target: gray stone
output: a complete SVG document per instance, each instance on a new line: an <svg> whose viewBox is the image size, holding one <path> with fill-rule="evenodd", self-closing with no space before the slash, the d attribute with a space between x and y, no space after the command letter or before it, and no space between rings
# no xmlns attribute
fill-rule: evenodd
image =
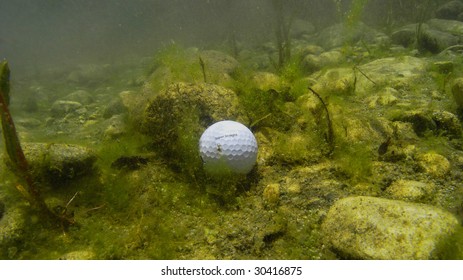
<svg viewBox="0 0 463 280"><path fill-rule="evenodd" d="M78 90L69 94L63 98L61 98L61 100L72 101L80 103L84 105L87 105L93 102L94 100L93 96L88 92L84 90Z"/></svg>
<svg viewBox="0 0 463 280"><path fill-rule="evenodd" d="M103 114L103 118L107 119L112 117L112 116L121 114L126 112L127 110L123 103L122 99L119 97L112 99L109 103L105 108Z"/></svg>
<svg viewBox="0 0 463 280"><path fill-rule="evenodd" d="M433 254L439 243L453 233L459 225L458 220L450 213L436 207L428 205L371 197L361 196L357 197L350 197L338 200L330 209L322 225L322 231L325 237L326 244L339 253L342 257L364 259L431 259L439 257Z"/></svg>
<svg viewBox="0 0 463 280"><path fill-rule="evenodd" d="M238 61L232 57L222 52L214 50L201 51L199 55L204 62L206 70L206 75L211 73L218 73L231 74L239 65Z"/></svg>
<svg viewBox="0 0 463 280"><path fill-rule="evenodd" d="M405 47L409 47L413 45L416 41L416 33L417 25L415 24L411 24L409 25L403 26L391 33L391 39L393 43L401 45ZM425 25L423 25L422 28L425 28Z"/></svg>
<svg viewBox="0 0 463 280"><path fill-rule="evenodd" d="M457 105L460 109L463 108L463 78L459 78L454 81L451 89L453 97Z"/></svg>
<svg viewBox="0 0 463 280"><path fill-rule="evenodd" d="M346 27L346 25L342 24L337 24L324 29L320 33L317 39L318 44L327 50L342 46L347 43L351 44L355 44L361 40L368 44L377 44L379 43L384 44L388 39L386 35L375 30L360 22L360 23L350 27Z"/></svg>
<svg viewBox="0 0 463 280"><path fill-rule="evenodd" d="M304 68L308 71L314 71L319 70L327 66L332 66L338 64L340 64L344 58L344 57L340 51L335 50L333 51L324 52L319 55L317 55L309 54L305 56L302 62Z"/></svg>
<svg viewBox="0 0 463 280"><path fill-rule="evenodd" d="M407 122L411 123L416 134L421 137L425 136L428 131L431 131L437 135L443 135L447 136L451 138L459 138L461 135L461 131L462 129L461 124L457 116L449 112L445 111L429 111L425 109L423 110L418 110L403 112L399 115L393 118L393 121L398 121Z"/></svg>
<svg viewBox="0 0 463 280"><path fill-rule="evenodd" d="M315 31L315 26L310 22L300 19L294 19L291 24L291 28L290 32L292 37L296 38L300 38L304 35L309 35L314 33Z"/></svg>
<svg viewBox="0 0 463 280"><path fill-rule="evenodd" d="M83 65L79 65L76 70L72 71L68 76L66 81L77 84L92 85L100 84L107 81L111 74L111 67L107 64L103 65L93 64L87 64Z"/></svg>
<svg viewBox="0 0 463 280"><path fill-rule="evenodd" d="M107 139L115 139L119 138L127 133L127 130L125 118L123 115L113 115L108 121L108 125L104 132L104 138Z"/></svg>
<svg viewBox="0 0 463 280"><path fill-rule="evenodd" d="M90 174L94 171L93 165L97 158L95 153L91 150L81 146L65 144L45 143L23 143L23 150L32 170L33 174L45 180L53 185L74 179Z"/></svg>
<svg viewBox="0 0 463 280"><path fill-rule="evenodd" d="M15 259L17 251L16 244L24 241L22 240L24 236L24 229L26 221L23 209L19 207L9 207L5 206L3 217L0 220L0 248L2 248L0 251L0 259Z"/></svg>
<svg viewBox="0 0 463 280"><path fill-rule="evenodd" d="M392 197L392 198L406 201L415 202L424 202L429 201L433 198L431 196L435 190L434 184L417 181L411 180L405 180L401 179L394 182L387 188L386 193Z"/></svg>
<svg viewBox="0 0 463 280"><path fill-rule="evenodd" d="M453 0L455 1L450 1L442 5L437 9L435 13L437 18L446 19L457 19L459 15L463 12L463 4L461 1Z"/></svg>
<svg viewBox="0 0 463 280"><path fill-rule="evenodd" d="M56 100L51 107L50 112L52 116L56 118L60 118L65 116L70 113L75 112L80 108L82 107L82 104L78 102L74 101L60 100Z"/></svg>
<svg viewBox="0 0 463 280"><path fill-rule="evenodd" d="M455 35L447 31L435 29L433 26L429 28L423 28L421 33L419 37L419 46L420 50L425 50L429 51L433 53L438 53L442 51L451 46L459 44L460 40L460 35Z"/></svg>

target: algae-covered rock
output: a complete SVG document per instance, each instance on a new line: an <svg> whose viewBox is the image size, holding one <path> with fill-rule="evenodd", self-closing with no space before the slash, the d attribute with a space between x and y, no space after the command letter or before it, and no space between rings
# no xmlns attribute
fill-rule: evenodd
<svg viewBox="0 0 463 280"><path fill-rule="evenodd" d="M317 40L320 45L326 49L332 49L336 47L340 47L347 43L354 44L360 40L367 43L383 43L388 40L387 36L384 34L375 30L360 22L352 26L348 26L343 24L337 24L326 28L321 31L318 36Z"/></svg>
<svg viewBox="0 0 463 280"><path fill-rule="evenodd" d="M338 201L331 207L322 226L322 230L326 238L327 244L345 257L365 259L430 259L438 257L433 254L439 242L453 233L459 225L458 220L450 213L433 206L372 197L359 196L345 198Z"/></svg>
<svg viewBox="0 0 463 280"><path fill-rule="evenodd" d="M93 96L88 91L82 90L78 90L69 94L61 99L62 100L78 102L84 105L86 105L91 104L94 100Z"/></svg>
<svg viewBox="0 0 463 280"><path fill-rule="evenodd" d="M23 209L19 207L14 207L11 205L5 205L4 210L3 217L0 218L0 259L14 259L18 249L16 248L15 243L19 241L23 238L26 220Z"/></svg>
<svg viewBox="0 0 463 280"><path fill-rule="evenodd" d="M167 137L171 140L176 139L171 137L174 129L184 122L188 120L196 119L203 129L217 121L228 119L236 120L243 116L238 106L238 100L236 94L230 90L217 85L201 84L175 83L170 86L154 98L147 106L144 113L144 118L141 124L141 130L148 135L154 135L160 138Z"/></svg>
<svg viewBox="0 0 463 280"><path fill-rule="evenodd" d="M222 52L214 50L205 50L199 54L205 65L206 76L211 73L220 74L224 75L233 73L239 65L238 61L232 57Z"/></svg>
<svg viewBox="0 0 463 280"><path fill-rule="evenodd" d="M105 139L116 139L121 137L127 133L127 128L125 119L124 115L115 115L105 122L108 124L108 125L104 132L104 135L103 135Z"/></svg>
<svg viewBox="0 0 463 280"><path fill-rule="evenodd" d="M423 154L418 156L418 164L423 171L435 177L442 178L449 173L451 169L451 165L447 158L439 154L430 152L430 153Z"/></svg>
<svg viewBox="0 0 463 280"><path fill-rule="evenodd" d="M302 63L304 67L307 71L316 71L328 66L338 65L342 62L344 58L342 53L341 52L337 50L332 50L334 51L330 51L324 52L319 55L309 54L305 56L302 62Z"/></svg>
<svg viewBox="0 0 463 280"><path fill-rule="evenodd" d="M66 253L59 258L61 260L90 260L95 258L95 254L93 251L87 250L81 250L77 251L74 251Z"/></svg>
<svg viewBox="0 0 463 280"><path fill-rule="evenodd" d="M76 179L82 176L90 174L94 171L93 165L97 158L96 154L91 150L81 146L65 144L45 143L23 143L23 150L32 170L33 174L40 178L42 178L53 185L61 183L69 180Z"/></svg>
<svg viewBox="0 0 463 280"><path fill-rule="evenodd" d="M144 134L152 136L152 140L156 145L157 149L173 161L182 162L186 165L192 165L199 160L199 154L197 148L198 142L201 135L207 127L216 122L222 120L234 120L243 122L242 118L243 114L238 106L238 100L236 94L232 91L217 85L203 84L177 83L171 85L159 94L147 104L141 120L140 129Z"/></svg>
<svg viewBox="0 0 463 280"><path fill-rule="evenodd" d="M421 137L425 136L428 131L432 131L434 134L447 136L451 138L460 138L462 129L461 124L457 116L449 112L445 111L430 111L427 109L420 109L416 110L412 110L400 113L392 119L395 121L399 121L411 123L416 134Z"/></svg>
<svg viewBox="0 0 463 280"><path fill-rule="evenodd" d="M435 187L432 183L428 183L412 180L407 180L399 179L391 184L387 189L386 192L388 194L393 198L406 201L415 202L424 202L429 201L432 199L431 195L435 192Z"/></svg>
<svg viewBox="0 0 463 280"><path fill-rule="evenodd" d="M446 3L438 7L438 8L435 13L437 18L446 19L457 19L459 15L459 14L463 12L463 3L460 1L454 0Z"/></svg>
<svg viewBox="0 0 463 280"><path fill-rule="evenodd" d="M459 78L454 81L451 89L453 97L456 103L459 108L463 108L463 78Z"/></svg>
<svg viewBox="0 0 463 280"><path fill-rule="evenodd" d="M82 104L76 101L60 100L56 100L52 105L50 111L51 115L56 118L60 118L63 117L68 114L73 112L82 107Z"/></svg>

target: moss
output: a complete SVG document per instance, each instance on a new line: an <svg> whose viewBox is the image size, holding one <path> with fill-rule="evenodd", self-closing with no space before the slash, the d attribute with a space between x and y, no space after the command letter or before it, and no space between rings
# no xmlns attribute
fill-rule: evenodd
<svg viewBox="0 0 463 280"><path fill-rule="evenodd" d="M196 48L186 49L174 43L166 46L160 50L155 55L154 63L152 67L153 73L150 78L151 86L153 91L156 92L168 85L175 82L202 82L204 81L202 69L199 60L199 54Z"/></svg>
<svg viewBox="0 0 463 280"><path fill-rule="evenodd" d="M433 258L445 260L463 260L463 227L459 226L455 232L451 235L443 239L437 246L437 247L433 253Z"/></svg>
<svg viewBox="0 0 463 280"><path fill-rule="evenodd" d="M339 143L339 141L334 153L334 159L340 169L341 172L346 174L350 180L352 184L367 181L372 171L372 153L367 145L363 143L349 143L345 142Z"/></svg>

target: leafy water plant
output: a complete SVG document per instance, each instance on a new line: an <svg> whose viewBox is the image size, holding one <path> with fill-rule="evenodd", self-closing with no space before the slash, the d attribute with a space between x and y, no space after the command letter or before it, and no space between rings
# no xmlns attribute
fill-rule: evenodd
<svg viewBox="0 0 463 280"><path fill-rule="evenodd" d="M0 109L2 125L2 130L4 138L6 150L10 161L10 165L12 169L22 183L15 186L21 192L34 208L37 208L42 215L56 222L64 228L65 228L74 223L74 220L66 214L66 211L58 213L56 213L50 210L44 201L38 188L37 183L31 172L29 165L21 146L12 117L9 110L9 99L10 81L9 83L10 72L7 61L3 61L0 65Z"/></svg>

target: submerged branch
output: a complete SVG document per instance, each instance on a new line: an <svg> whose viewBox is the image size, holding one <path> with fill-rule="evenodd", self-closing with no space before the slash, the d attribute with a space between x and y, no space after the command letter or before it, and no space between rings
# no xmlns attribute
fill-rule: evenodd
<svg viewBox="0 0 463 280"><path fill-rule="evenodd" d="M332 123L327 106L326 104L319 94L314 90L310 87L307 88L317 97L317 98L321 103L325 111L326 115L327 125L327 129L326 140L328 144L329 148L329 149L326 154L328 156L332 154L334 150L335 145L334 140L334 133Z"/></svg>
<svg viewBox="0 0 463 280"><path fill-rule="evenodd" d="M64 216L57 215L48 208L40 194L36 181L31 174L30 168L21 146L11 114L9 110L9 93L10 85L9 80L10 72L7 61L0 62L0 109L2 128L5 143L6 151L11 162L13 170L20 180L24 181L25 187L18 185L17 188L28 199L32 206L39 210L44 216L58 222L62 227L66 227L73 223L74 221Z"/></svg>

